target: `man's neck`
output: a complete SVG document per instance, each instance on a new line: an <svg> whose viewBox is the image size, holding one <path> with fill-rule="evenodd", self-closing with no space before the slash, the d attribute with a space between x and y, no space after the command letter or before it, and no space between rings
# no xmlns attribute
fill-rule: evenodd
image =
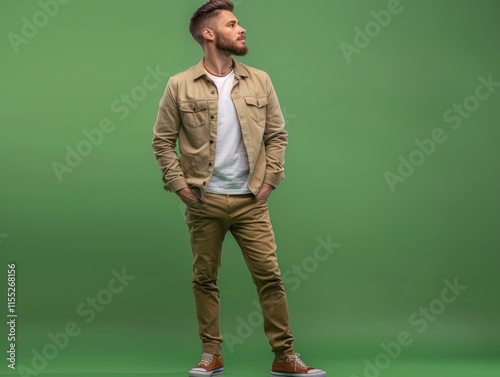
<svg viewBox="0 0 500 377"><path fill-rule="evenodd" d="M233 60L231 55L212 54L206 54L204 58L204 65L206 70L211 74L218 76L224 76L228 74L233 68Z"/></svg>

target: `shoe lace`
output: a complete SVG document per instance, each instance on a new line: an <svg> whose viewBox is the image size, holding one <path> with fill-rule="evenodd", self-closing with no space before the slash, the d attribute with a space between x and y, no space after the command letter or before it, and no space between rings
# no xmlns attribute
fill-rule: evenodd
<svg viewBox="0 0 500 377"><path fill-rule="evenodd" d="M301 354L297 353L293 355L288 355L286 359L287 362L291 362L293 359L294 363L294 368L296 372L298 366L303 368L307 368L307 365L300 359L300 355Z"/></svg>
<svg viewBox="0 0 500 377"><path fill-rule="evenodd" d="M212 362L214 357L214 355L207 353L202 353L202 358L200 364L201 365L205 366L209 366Z"/></svg>

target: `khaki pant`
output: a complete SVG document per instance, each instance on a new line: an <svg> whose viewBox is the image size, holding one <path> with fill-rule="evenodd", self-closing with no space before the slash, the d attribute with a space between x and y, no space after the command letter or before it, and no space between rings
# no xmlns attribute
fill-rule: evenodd
<svg viewBox="0 0 500 377"><path fill-rule="evenodd" d="M289 325L288 305L276 254L276 245L266 200L255 198L254 194L242 195L223 195L207 193L201 202L186 207L186 219L190 234L193 254L193 289L199 328L199 333L203 346L203 352L221 355L222 338L219 327L219 316L220 298L217 283L221 261L222 244L228 229L240 247L258 293L264 321L264 329L273 351L279 359L294 352L292 344L293 340Z"/></svg>

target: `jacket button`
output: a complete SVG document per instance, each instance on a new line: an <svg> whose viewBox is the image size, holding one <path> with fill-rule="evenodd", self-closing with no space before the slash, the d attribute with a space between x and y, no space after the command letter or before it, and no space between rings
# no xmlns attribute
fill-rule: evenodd
<svg viewBox="0 0 500 377"><path fill-rule="evenodd" d="M203 185L206 185L206 182L204 180Z"/></svg>
<svg viewBox="0 0 500 377"><path fill-rule="evenodd" d="M216 118L215 117L214 115L211 115L211 118L212 120Z"/></svg>
<svg viewBox="0 0 500 377"><path fill-rule="evenodd" d="M213 144L214 142L214 140L212 138L210 141L210 144Z"/></svg>
<svg viewBox="0 0 500 377"><path fill-rule="evenodd" d="M213 166L212 165L211 161L209 164L209 167Z"/></svg>
<svg viewBox="0 0 500 377"><path fill-rule="evenodd" d="M213 90L212 89L211 94L215 94L215 90Z"/></svg>

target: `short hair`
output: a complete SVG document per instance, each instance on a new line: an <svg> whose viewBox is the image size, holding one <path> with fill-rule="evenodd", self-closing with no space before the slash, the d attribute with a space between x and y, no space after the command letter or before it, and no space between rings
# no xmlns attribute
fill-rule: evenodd
<svg viewBox="0 0 500 377"><path fill-rule="evenodd" d="M198 9L194 13L190 21L190 25L189 30L193 37L198 43L203 44L203 37L202 32L205 28L209 27L213 27L215 19L219 16L222 10L227 10L233 12L234 6L231 0L210 0Z"/></svg>

